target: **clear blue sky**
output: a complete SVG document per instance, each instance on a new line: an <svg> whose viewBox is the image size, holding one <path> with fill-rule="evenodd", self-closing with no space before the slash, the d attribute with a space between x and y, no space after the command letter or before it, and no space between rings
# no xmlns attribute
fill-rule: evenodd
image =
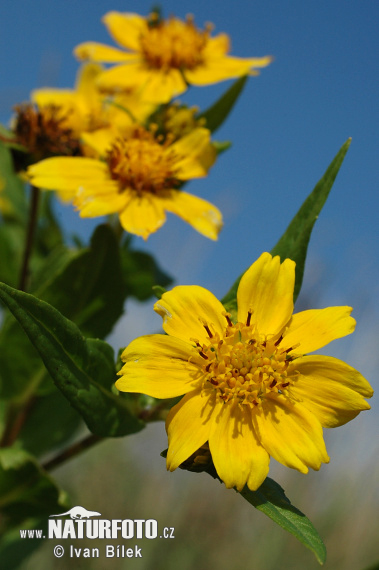
<svg viewBox="0 0 379 570"><path fill-rule="evenodd" d="M240 56L274 55L275 61L256 78L251 78L234 111L217 134L217 139L233 141L233 148L220 157L206 180L192 181L187 190L213 201L224 212L225 226L216 244L206 239L170 214L166 225L145 243L137 237L136 244L157 255L162 266L176 276L178 283L201 284L222 296L234 280L262 251L271 249L344 141L351 136L353 141L329 199L315 227L310 246L304 289L314 305L351 304L358 322L353 346L364 346L364 353L357 351L355 366L362 368L371 381L378 362L376 346L379 296L378 235L379 178L378 173L378 35L379 5L376 0L331 0L282 2L278 0L167 1L160 2L165 14L185 15L191 12L200 26L209 21L215 23L215 32L227 32L232 38L232 54ZM73 85L78 65L71 53L75 44L88 40L112 43L100 19L109 10L132 11L147 15L152 4L146 1L62 0L3 0L0 7L0 119L7 122L13 104L27 99L31 90L45 85L68 87ZM224 83L208 88L194 88L182 97L183 101L205 108L230 84ZM94 223L80 220L67 206L59 214L67 229L87 235ZM144 330L145 317L141 317L141 333L160 326L159 320L146 319L148 330ZM125 344L120 338L123 330L118 327L116 343ZM348 339L345 350L351 351Z"/></svg>

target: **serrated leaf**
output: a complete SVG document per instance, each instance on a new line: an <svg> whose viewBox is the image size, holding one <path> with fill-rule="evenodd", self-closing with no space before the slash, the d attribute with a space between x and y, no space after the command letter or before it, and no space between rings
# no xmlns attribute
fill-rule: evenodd
<svg viewBox="0 0 379 570"><path fill-rule="evenodd" d="M139 432L145 425L130 413L127 403L127 399L116 396L111 390L116 377L113 349L104 342L96 339L85 339L76 325L67 319L53 307L29 294L18 291L4 284L0 284L0 297L21 325L35 347L56 385L79 413L93 433L103 437L114 437Z"/></svg>
<svg viewBox="0 0 379 570"><path fill-rule="evenodd" d="M294 301L296 300L301 288L308 245L313 227L325 203L352 140L348 139L341 148L318 183L302 205L285 232L273 249L271 251L271 255L279 255L281 259L290 258L296 262L296 276L294 294ZM236 297L239 283L243 273L236 281L222 300L225 307L231 312L236 311L237 305Z"/></svg>
<svg viewBox="0 0 379 570"><path fill-rule="evenodd" d="M226 119L233 108L246 83L248 75L238 78L227 91L209 108L196 117L199 118L204 118L206 122L205 126L212 132L216 131Z"/></svg>

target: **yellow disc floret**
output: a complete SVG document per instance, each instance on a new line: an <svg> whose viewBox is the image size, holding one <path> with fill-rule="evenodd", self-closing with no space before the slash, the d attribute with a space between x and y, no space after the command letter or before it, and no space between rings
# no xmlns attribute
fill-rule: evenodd
<svg viewBox="0 0 379 570"><path fill-rule="evenodd" d="M195 340L199 354L205 360L202 369L203 377L202 390L209 395L209 390L215 390L218 397L226 403L232 400L241 405L248 405L252 407L260 405L267 394L271 392L286 394L293 377L287 376L287 369L293 358L288 356L288 350L279 349L282 338L270 338L260 334L255 325L250 324L252 312L248 312L246 323L239 323L233 324L228 313L225 313L227 324L223 338L204 321L203 325L209 337L209 345L201 345Z"/></svg>
<svg viewBox="0 0 379 570"><path fill-rule="evenodd" d="M198 29L195 25L192 17L188 16L185 22L175 18L160 21L150 26L143 34L140 39L140 47L146 63L152 68L163 69L161 68L192 69L199 65L203 62L203 52L208 40L212 26L208 26L203 30Z"/></svg>
<svg viewBox="0 0 379 570"><path fill-rule="evenodd" d="M172 140L167 140L162 144L155 138L153 133L140 128L135 130L133 137L129 139L119 139L115 141L107 156L107 161L112 179L119 181L120 191L126 188L133 189L139 194L147 192L157 194L165 190L177 188L180 182L174 177L175 153L166 149Z"/></svg>

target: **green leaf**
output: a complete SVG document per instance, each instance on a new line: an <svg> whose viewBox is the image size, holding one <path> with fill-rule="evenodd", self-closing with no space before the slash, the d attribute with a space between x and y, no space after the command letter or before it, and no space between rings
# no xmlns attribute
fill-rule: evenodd
<svg viewBox="0 0 379 570"><path fill-rule="evenodd" d="M0 525L0 558L2 567L10 570L17 567L24 558L42 544L37 540L20 540L20 529L38 529L47 530L48 518L51 514L56 514L67 511L70 506L66 493L59 489L52 478L42 470L34 458L23 450L13 447L0 449L0 509L3 514Z"/></svg>
<svg viewBox="0 0 379 570"><path fill-rule="evenodd" d="M85 339L76 325L67 319L53 307L29 294L18 291L4 284L0 284L0 297L19 322L38 352L56 385L79 413L93 433L103 437L114 437L139 432L145 425L130 413L127 399L114 394L112 389L116 376L113 349L103 341L95 339Z"/></svg>
<svg viewBox="0 0 379 570"><path fill-rule="evenodd" d="M294 507L286 496L282 487L272 479L267 477L257 491L252 491L245 486L241 493L242 497L284 529L289 532L305 546L312 551L321 565L325 563L326 559L326 548L321 538L310 521L301 511Z"/></svg>
<svg viewBox="0 0 379 570"><path fill-rule="evenodd" d="M259 488L255 491L251 491L246 485L240 493L250 504L270 518L285 530L291 533L301 542L314 553L319 563L324 564L326 557L326 549L321 538L312 524L309 520L301 511L294 507L286 496L282 487L272 479L267 477ZM205 444L185 461L180 466L181 469L196 473L206 472L214 478L222 482L217 473L213 463L208 444ZM168 450L164 450L160 455L166 459Z"/></svg>
<svg viewBox="0 0 379 570"><path fill-rule="evenodd" d="M5 282L12 286L17 286L19 278L19 274L21 265L25 238L25 229L19 224L10 222L6 223L0 223L0 281Z"/></svg>
<svg viewBox="0 0 379 570"><path fill-rule="evenodd" d="M296 262L296 277L294 293L294 300L296 300L301 288L308 245L313 227L325 203L352 140L348 139L341 148L323 176L316 185L314 189L302 205L285 232L273 249L271 251L272 256L279 255L282 260L289 258ZM230 312L236 311L237 305L236 299L238 286L243 273L235 282L230 290L221 301Z"/></svg>
<svg viewBox="0 0 379 570"><path fill-rule="evenodd" d="M90 336L103 338L110 333L115 323L123 312L123 307L127 292L123 281L118 244L113 231L108 225L104 224L97 227L92 235L90 247L67 254L67 264L49 278L47 274L50 260L47 261L44 270L46 281L39 287L31 289L35 296L47 302L56 308L65 316L75 322L86 336ZM37 282L42 280L37 278Z"/></svg>
<svg viewBox="0 0 379 570"><path fill-rule="evenodd" d="M67 498L58 488L51 477L46 473L42 469L33 457L23 450L13 447L0 449L0 507L2 514L6 517L6 521L9 526L17 524L25 518L36 517L44 517L56 512L63 512L67 506Z"/></svg>
<svg viewBox="0 0 379 570"><path fill-rule="evenodd" d="M71 440L82 424L81 417L59 390L54 389L54 391L46 396L37 398L32 402L27 415L26 420L21 429L17 439L22 448L38 457L59 447Z"/></svg>
<svg viewBox="0 0 379 570"><path fill-rule="evenodd" d="M216 131L222 124L224 122L234 106L246 83L248 75L238 78L227 91L209 108L196 117L206 119L206 127L212 132Z"/></svg>
<svg viewBox="0 0 379 570"><path fill-rule="evenodd" d="M132 296L141 301L146 300L153 296L153 287L157 286L166 287L172 283L172 278L163 271L158 265L153 257L147 253L130 249L130 239L126 238L122 244L120 249L123 278L126 290L128 296Z"/></svg>
<svg viewBox="0 0 379 570"><path fill-rule="evenodd" d="M4 220L9 221L17 222L22 224L26 223L28 209L24 185L20 177L15 173L11 154L8 148L0 141L0 185L1 189L0 196L3 204L0 210L1 215Z"/></svg>

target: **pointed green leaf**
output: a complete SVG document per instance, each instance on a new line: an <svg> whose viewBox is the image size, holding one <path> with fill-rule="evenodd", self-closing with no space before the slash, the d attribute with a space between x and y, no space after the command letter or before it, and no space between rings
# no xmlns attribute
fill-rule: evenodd
<svg viewBox="0 0 379 570"><path fill-rule="evenodd" d="M208 109L196 117L199 118L204 118L206 122L205 126L212 132L216 131L222 124L224 122L234 106L246 83L248 75L238 78L227 91Z"/></svg>
<svg viewBox="0 0 379 570"><path fill-rule="evenodd" d="M296 300L301 288L308 245L312 230L320 212L325 203L352 140L348 139L341 148L329 166L324 175L316 185L314 189L302 205L285 232L273 249L271 251L271 255L279 255L281 259L290 258L296 262L296 277L294 295L294 300ZM242 275L235 282L230 290L221 301L230 312L236 311L237 305L236 299L238 286Z"/></svg>
<svg viewBox="0 0 379 570"><path fill-rule="evenodd" d="M259 488L255 491L251 491L246 485L240 493L249 503L262 512L285 530L291 533L301 542L314 553L319 563L322 564L326 561L326 550L321 538L312 524L309 520L301 511L294 507L286 496L282 487L272 479L267 477ZM208 446L206 444L179 466L183 469L192 472L205 472L222 482L217 473L212 460ZM164 457L167 457L167 449L160 454Z"/></svg>
<svg viewBox="0 0 379 570"><path fill-rule="evenodd" d="M72 405L81 415L91 431L100 436L119 436L139 432L145 425L130 413L126 398L119 397L112 392L112 387L116 377L113 349L103 341L92 339L85 339L76 325L67 319L53 307L29 294L18 291L4 284L0 284L0 297L18 321L39 353L41 358L55 383Z"/></svg>
<svg viewBox="0 0 379 570"><path fill-rule="evenodd" d="M247 501L275 522L285 530L289 532L305 546L312 551L321 565L325 563L326 559L326 549L324 543L311 522L301 511L294 507L286 496L282 487L272 479L267 477L257 491L252 491L246 487L240 493Z"/></svg>

